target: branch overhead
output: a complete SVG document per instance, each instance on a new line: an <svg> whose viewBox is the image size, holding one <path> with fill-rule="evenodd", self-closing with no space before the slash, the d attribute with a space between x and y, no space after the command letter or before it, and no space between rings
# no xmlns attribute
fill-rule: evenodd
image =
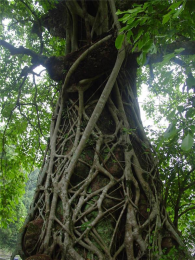
<svg viewBox="0 0 195 260"><path fill-rule="evenodd" d="M166 54L173 53L178 49L183 48L185 49L178 54L179 55L195 55L195 41L185 41L181 42L174 42L165 46L162 46L161 51L160 53L154 54L150 56L149 57L148 63L144 65L146 65L148 64L162 62L163 60L163 56Z"/></svg>
<svg viewBox="0 0 195 260"><path fill-rule="evenodd" d="M32 57L32 62L33 64L37 63L39 66L39 64L44 66L44 62L48 59L48 57L44 55L40 55L33 51L29 49L25 48L22 46L21 46L18 48L15 47L9 43L3 40L0 40L0 45L4 47L10 51L11 55L17 55L22 54L27 55L31 57Z"/></svg>

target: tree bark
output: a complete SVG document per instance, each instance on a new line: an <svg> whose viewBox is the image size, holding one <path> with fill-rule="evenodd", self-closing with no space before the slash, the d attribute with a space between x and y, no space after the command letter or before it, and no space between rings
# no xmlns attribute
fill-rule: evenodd
<svg viewBox="0 0 195 260"><path fill-rule="evenodd" d="M73 22L73 32L66 28L66 34L69 38L67 52L71 51L68 57L72 57L77 53L77 49L82 50L78 57L72 63L67 72L52 119L50 130L50 139L40 173L34 198L24 229L18 241L18 253L24 258L34 256L28 259L67 259L71 260L86 259L110 260L159 259L166 254L175 246L178 251L182 248L182 259L190 259L190 255L186 252L182 241L170 220L163 205L162 195L162 185L158 172L158 165L156 156L145 134L140 117L139 106L137 101L136 74L137 68L136 55L130 54L128 48L124 43L121 49L113 55L110 50L109 40L114 38L118 32L119 26L115 11L115 1L110 0L103 3L96 1L89 2L83 0L82 3L72 0L71 2L67 1L68 16ZM83 46L83 39L87 44L96 37L92 45ZM79 27L82 23L82 32ZM89 33L89 27L91 31L91 37ZM115 28L110 31L111 27Z"/></svg>

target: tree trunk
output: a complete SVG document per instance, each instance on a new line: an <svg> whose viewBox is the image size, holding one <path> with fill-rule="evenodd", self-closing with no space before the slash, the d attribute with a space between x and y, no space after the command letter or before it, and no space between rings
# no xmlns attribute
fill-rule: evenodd
<svg viewBox="0 0 195 260"><path fill-rule="evenodd" d="M64 79L64 74L59 75L64 81L52 119L50 131L50 138L40 174L33 202L23 231L19 240L20 247L19 252L23 259L32 256L28 259L40 259L97 260L170 259L163 258L163 254L168 254L173 245L178 249L175 256L179 259L178 250L184 245L168 216L162 203L162 184L159 178L156 156L146 137L141 121L137 99L136 82L136 74L137 68L136 55L130 54L125 42L117 54L114 44L117 30L109 30L114 23L117 29L119 25L115 13L114 1L96 1L88 2L84 0L78 3L76 1L61 3L60 9L65 8L67 17L66 26L66 51L67 55L62 64L70 63ZM53 59L46 66L51 77L56 78L58 67L53 71L56 64ZM185 250L183 249L182 258L185 259Z"/></svg>

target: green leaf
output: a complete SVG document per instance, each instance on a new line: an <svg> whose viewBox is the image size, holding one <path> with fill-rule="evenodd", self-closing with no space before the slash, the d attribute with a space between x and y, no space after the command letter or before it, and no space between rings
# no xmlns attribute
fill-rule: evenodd
<svg viewBox="0 0 195 260"><path fill-rule="evenodd" d="M138 49L141 50L142 50L143 46L147 45L150 40L150 36L148 34L144 34L141 40L139 40L138 45Z"/></svg>
<svg viewBox="0 0 195 260"><path fill-rule="evenodd" d="M184 138L182 142L181 149L185 151L188 151L192 148L193 144L193 137L189 132L188 135Z"/></svg>
<svg viewBox="0 0 195 260"><path fill-rule="evenodd" d="M131 17L133 18L130 18L127 22L128 25L130 25L135 21L135 17Z"/></svg>
<svg viewBox="0 0 195 260"><path fill-rule="evenodd" d="M180 49L176 49L175 48L174 53L178 54L185 50L185 48L178 48Z"/></svg>
<svg viewBox="0 0 195 260"><path fill-rule="evenodd" d="M185 3L173 16L173 18L177 18L181 13L184 9L185 5Z"/></svg>
<svg viewBox="0 0 195 260"><path fill-rule="evenodd" d="M168 118L171 122L175 116L176 111L174 110L172 111L167 115L167 120ZM175 123L173 123L168 127L171 127L175 126ZM168 128L168 129L169 129L170 128Z"/></svg>
<svg viewBox="0 0 195 260"><path fill-rule="evenodd" d="M140 7L137 7L133 9L128 10L127 12L132 14L133 13L137 13L144 12L144 9L143 8L139 6Z"/></svg>
<svg viewBox="0 0 195 260"><path fill-rule="evenodd" d="M171 54L164 55L163 59L162 64L163 65L170 61L171 59L175 57L175 54L173 53L169 53Z"/></svg>
<svg viewBox="0 0 195 260"><path fill-rule="evenodd" d="M121 32L126 31L130 29L131 27L132 26L128 25L123 27L118 31Z"/></svg>
<svg viewBox="0 0 195 260"><path fill-rule="evenodd" d="M177 129L172 129L172 130L164 135L165 139L173 139L173 137L175 137L177 135L178 131Z"/></svg>
<svg viewBox="0 0 195 260"><path fill-rule="evenodd" d="M168 9L168 10L172 9L170 10L174 10L181 5L182 1L178 1L180 2L173 3Z"/></svg>
<svg viewBox="0 0 195 260"><path fill-rule="evenodd" d="M131 39L132 34L133 35L132 31L129 31L126 36L127 41L130 45L132 43L130 37Z"/></svg>
<svg viewBox="0 0 195 260"><path fill-rule="evenodd" d="M192 133L194 134L195 132L195 125L192 125L189 127Z"/></svg>
<svg viewBox="0 0 195 260"><path fill-rule="evenodd" d="M123 14L128 12L126 11L121 11L118 9L116 13L118 15Z"/></svg>
<svg viewBox="0 0 195 260"><path fill-rule="evenodd" d="M145 23L149 21L146 20L149 20L150 23L150 18L148 17L142 17L141 21L140 22L140 26L146 25L145 24Z"/></svg>
<svg viewBox="0 0 195 260"><path fill-rule="evenodd" d="M122 18L118 19L118 21L122 21L123 23L127 22L130 18L130 15L129 14L125 14Z"/></svg>
<svg viewBox="0 0 195 260"><path fill-rule="evenodd" d="M116 15L119 15L125 12L120 11L120 9L118 9L116 13Z"/></svg>
<svg viewBox="0 0 195 260"><path fill-rule="evenodd" d="M147 53L146 52L142 52L138 58L137 59L138 64L141 66L145 64L146 62L146 55Z"/></svg>
<svg viewBox="0 0 195 260"><path fill-rule="evenodd" d="M118 35L115 42L115 46L117 49L121 49L125 36L124 34L119 34L121 35Z"/></svg>
<svg viewBox="0 0 195 260"><path fill-rule="evenodd" d="M171 17L171 13L169 13L163 16L163 18L162 24L163 24L167 23L170 19Z"/></svg>
<svg viewBox="0 0 195 260"><path fill-rule="evenodd" d="M187 118L192 118L195 114L195 108L193 107L191 107L191 109L190 107L186 113L186 118L189 119Z"/></svg>
<svg viewBox="0 0 195 260"><path fill-rule="evenodd" d="M176 135L178 132L178 131L175 126L175 123L171 123L173 124L170 124L168 128L165 132L163 136L164 136L165 139L171 139L176 136Z"/></svg>
<svg viewBox="0 0 195 260"><path fill-rule="evenodd" d="M152 13L154 9L152 8L154 7L150 5L147 10L148 10L148 13Z"/></svg>
<svg viewBox="0 0 195 260"><path fill-rule="evenodd" d="M151 40L147 41L149 42L145 42L147 43L143 46L142 51L146 52L146 53L150 52L150 51L152 48L153 41Z"/></svg>
<svg viewBox="0 0 195 260"><path fill-rule="evenodd" d="M135 42L140 38L144 31L143 29L139 29L138 34L135 36L134 41Z"/></svg>
<svg viewBox="0 0 195 260"><path fill-rule="evenodd" d="M138 43L137 41L134 45L134 46L132 50L133 53L136 49L138 44Z"/></svg>
<svg viewBox="0 0 195 260"><path fill-rule="evenodd" d="M180 113L184 111L184 106L178 106L177 109Z"/></svg>

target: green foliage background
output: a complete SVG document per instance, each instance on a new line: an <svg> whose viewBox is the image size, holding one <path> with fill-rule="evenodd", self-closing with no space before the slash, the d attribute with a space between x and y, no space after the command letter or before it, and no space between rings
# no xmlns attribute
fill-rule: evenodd
<svg viewBox="0 0 195 260"><path fill-rule="evenodd" d="M24 196L20 199L18 204L16 205L15 212L15 217L14 221L10 223L4 228L5 227L0 228L0 249L7 250L11 252L15 247L18 233L22 227L32 200L36 186L37 179L39 171L38 169L29 174L29 178L26 184L25 188L25 192Z"/></svg>

